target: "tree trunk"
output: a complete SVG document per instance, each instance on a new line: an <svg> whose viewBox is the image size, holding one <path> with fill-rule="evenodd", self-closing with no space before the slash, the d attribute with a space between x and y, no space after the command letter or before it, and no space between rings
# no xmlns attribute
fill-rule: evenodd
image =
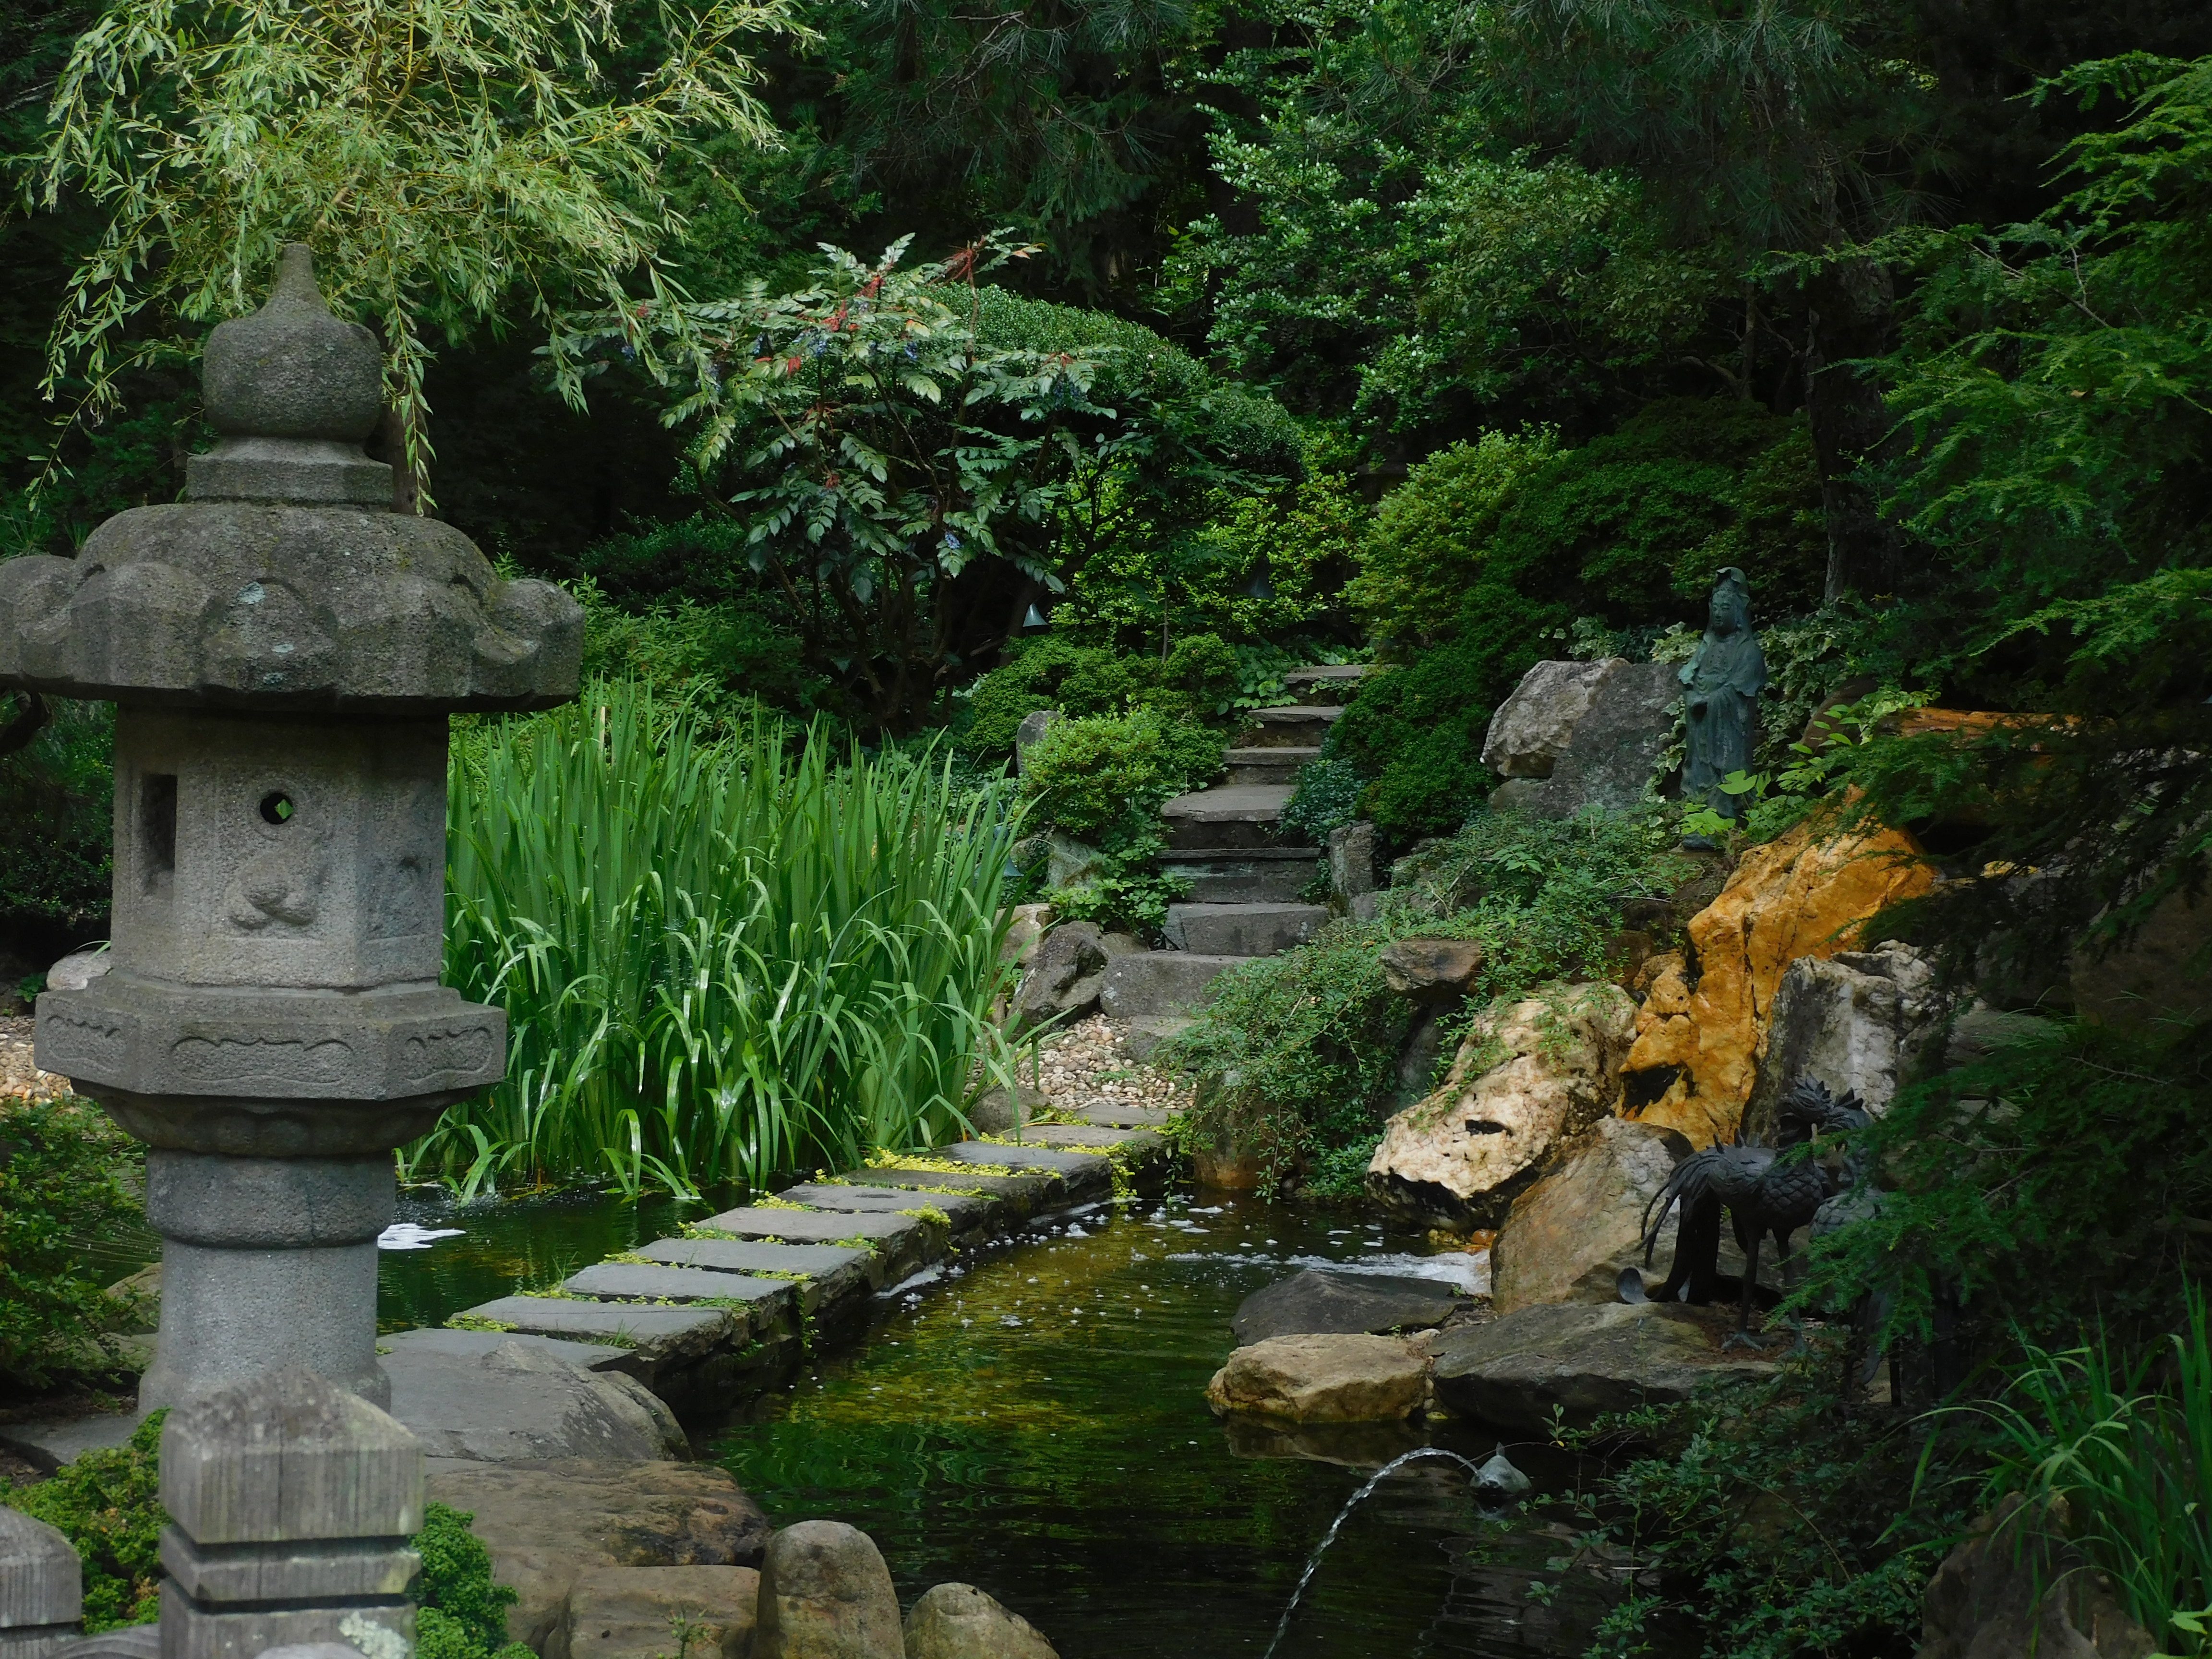
<svg viewBox="0 0 2212 1659"><path fill-rule="evenodd" d="M392 511L411 516L421 515L425 479L419 479L409 465L407 455L407 427L401 412L387 407L363 447L370 458L391 466L392 476Z"/></svg>
<svg viewBox="0 0 2212 1659"><path fill-rule="evenodd" d="M1824 598L1831 605L1853 592L1869 596L1893 592L1899 574L1901 547L1894 528L1881 519L1872 487L1859 475L1863 464L1881 458L1893 422L1877 389L1849 360L1878 356L1891 345L1894 298L1887 270L1869 260L1854 258L1832 266L1810 285L1805 362L1807 410L1821 487L1829 551Z"/></svg>

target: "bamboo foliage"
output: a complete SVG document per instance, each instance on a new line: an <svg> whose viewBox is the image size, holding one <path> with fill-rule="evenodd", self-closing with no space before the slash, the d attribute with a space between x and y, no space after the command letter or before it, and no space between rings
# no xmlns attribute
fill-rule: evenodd
<svg viewBox="0 0 2212 1659"><path fill-rule="evenodd" d="M523 1180L607 1179L633 1195L653 1185L685 1194L722 1181L761 1185L775 1173L857 1162L870 1148L921 1146L960 1128L971 1079L1011 1079L1011 1059L989 1015L1009 971L1000 963L1001 891L1016 809L1008 793L960 794L946 769L896 757L842 756L818 729L795 745L776 723L758 720L718 743L638 689L600 684L570 708L463 735L450 779L447 983L507 1011L508 1079L489 1095L456 1106L403 1161L469 1194Z"/></svg>

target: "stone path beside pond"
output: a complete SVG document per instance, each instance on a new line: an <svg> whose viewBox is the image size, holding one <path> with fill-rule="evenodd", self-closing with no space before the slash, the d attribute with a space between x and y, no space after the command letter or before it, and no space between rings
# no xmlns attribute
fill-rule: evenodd
<svg viewBox="0 0 2212 1659"><path fill-rule="evenodd" d="M964 1257L1050 1218L1164 1186L1171 1153L1160 1129L1188 1100L1185 1085L1128 1057L1119 1024L1101 1018L1048 1036L1042 1045L1026 1126L816 1178L570 1273L554 1290L501 1297L456 1314L445 1327L389 1333L379 1339L396 1416L422 1437L433 1459L486 1460L608 1455L616 1443L636 1443L632 1455L660 1455L686 1425L710 1425L785 1382L803 1363L864 1336L870 1310L964 1271ZM516 1339L599 1381L582 1383L520 1360Z"/></svg>

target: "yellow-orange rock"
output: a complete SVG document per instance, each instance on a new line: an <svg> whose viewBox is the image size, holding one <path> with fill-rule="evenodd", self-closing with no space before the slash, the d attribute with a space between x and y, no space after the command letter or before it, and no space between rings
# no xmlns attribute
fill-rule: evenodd
<svg viewBox="0 0 2212 1659"><path fill-rule="evenodd" d="M1747 853L1721 895L1687 925L1697 973L1679 956L1655 958L1645 968L1646 998L1638 1017L1638 1034L1626 1063L1632 1113L1639 1121L1679 1130L1699 1146L1734 1137L1765 1050L1768 1015L1785 969L1801 957L1826 957L1861 945L1863 925L1886 905L1926 892L1935 878L1911 836L1894 830L1839 836L1815 818ZM1663 1091L1650 1085L1673 1073Z"/></svg>

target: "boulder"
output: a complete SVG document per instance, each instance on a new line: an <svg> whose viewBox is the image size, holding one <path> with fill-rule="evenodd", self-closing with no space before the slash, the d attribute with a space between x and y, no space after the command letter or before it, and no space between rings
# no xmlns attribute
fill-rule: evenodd
<svg viewBox="0 0 2212 1659"><path fill-rule="evenodd" d="M1620 1099L1620 1066L1633 1033L1635 1006L1626 994L1607 983L1557 988L1524 1001L1495 1004L1474 1020L1442 1089L1391 1117L1367 1172L1366 1188L1377 1201L1402 1215L1463 1231L1498 1225L1519 1193L1533 1183L1559 1140L1613 1111Z"/></svg>
<svg viewBox="0 0 2212 1659"><path fill-rule="evenodd" d="M483 1352L406 1344L381 1357L392 1384L390 1413L418 1437L428 1457L497 1462L576 1458L648 1462L689 1456L689 1443L667 1406L631 1376L576 1366L539 1343L526 1340L504 1341Z"/></svg>
<svg viewBox="0 0 2212 1659"><path fill-rule="evenodd" d="M1331 892L1347 902L1375 893L1377 842L1376 826L1370 822L1357 821L1330 830L1327 842L1327 860Z"/></svg>
<svg viewBox="0 0 2212 1659"><path fill-rule="evenodd" d="M1382 1334L1432 1327L1442 1323L1462 1303L1449 1285L1436 1279L1308 1269L1252 1294L1240 1304L1231 1323L1238 1344L1248 1345L1285 1335L1322 1334Z"/></svg>
<svg viewBox="0 0 2212 1659"><path fill-rule="evenodd" d="M1770 1013L1766 1042L1747 1107L1747 1121L1761 1133L1771 1127L1784 1092L1802 1076L1815 1079L1837 1093L1854 1090L1869 1109L1879 1116L1903 1085L1940 1060L1948 1009L1932 963L1916 947L1892 941L1866 951L1841 951L1831 958L1801 957L1784 970Z"/></svg>
<svg viewBox="0 0 2212 1659"><path fill-rule="evenodd" d="M569 1591L562 1643L546 1659L747 1659L753 1642L760 1574L753 1568L736 1566L601 1567L579 1574ZM678 1639L679 1620L687 1639Z"/></svg>
<svg viewBox="0 0 2212 1659"><path fill-rule="evenodd" d="M1012 1029L1018 1034L1055 1020L1068 1024L1096 1012L1109 953L1100 929L1089 921L1062 923L1044 934L1020 979L1012 1000Z"/></svg>
<svg viewBox="0 0 2212 1659"><path fill-rule="evenodd" d="M1601 661L1541 661L1533 665L1492 717L1481 753L1483 765L1504 778L1547 779L1552 775L1558 758L1566 751L1577 724L1589 711L1603 684L1626 660L1613 657Z"/></svg>
<svg viewBox="0 0 2212 1659"><path fill-rule="evenodd" d="M966 1115L973 1130L984 1134L1006 1134L1020 1129L1042 1112L1048 1103L1042 1091L1030 1085L1017 1085L1011 1090L1001 1086L986 1091L971 1104Z"/></svg>
<svg viewBox="0 0 2212 1659"><path fill-rule="evenodd" d="M1572 1423L1587 1422L1599 1414L1688 1400L1696 1389L1720 1379L1770 1376L1776 1363L1721 1347L1737 1316L1733 1308L1616 1304L1563 1304L1530 1307L1485 1323L1458 1328L1435 1339L1433 1384L1437 1399L1449 1408L1502 1428L1541 1432L1549 1427L1555 1407Z"/></svg>
<svg viewBox="0 0 2212 1659"><path fill-rule="evenodd" d="M1013 907L1000 954L1000 961L1026 966L1034 956L1054 918L1053 906L1036 903Z"/></svg>
<svg viewBox="0 0 2212 1659"><path fill-rule="evenodd" d="M1393 941L1382 950L1379 959L1386 984L1393 993L1426 1000L1455 1000L1468 993L1482 965L1485 953L1478 941L1447 939L1409 939Z"/></svg>
<svg viewBox="0 0 2212 1659"><path fill-rule="evenodd" d="M1029 751L1043 738L1049 726L1058 717L1055 710L1037 710L1026 715L1018 727L1014 743L1014 756L1017 775L1026 775Z"/></svg>
<svg viewBox="0 0 2212 1659"><path fill-rule="evenodd" d="M1655 957L1645 966L1653 988L1638 1017L1636 1039L1626 1060L1629 1097L1639 1120L1679 1129L1698 1146L1732 1138L1740 1126L1765 1050L1773 1003L1788 966L1803 957L1826 958L1858 949L1864 924L1885 906L1926 892L1935 878L1911 836L1895 830L1842 835L1818 817L1747 853L1717 897L1687 923L1692 955Z"/></svg>
<svg viewBox="0 0 2212 1659"><path fill-rule="evenodd" d="M1101 855L1097 848L1054 831L1046 836L1045 851L1046 878L1048 887L1063 888L1073 885L1091 874L1098 865Z"/></svg>
<svg viewBox="0 0 2212 1659"><path fill-rule="evenodd" d="M1058 1659L1054 1649L1036 1628L977 1588L957 1582L936 1585L921 1596L907 1615L904 1628L905 1659Z"/></svg>
<svg viewBox="0 0 2212 1659"><path fill-rule="evenodd" d="M1923 1629L1917 1659L2008 1659L2033 1653L2053 1659L2148 1659L2159 1646L2149 1632L2126 1614L2105 1577L2089 1570L2068 1539L2064 1501L2058 1500L2045 1523L2022 1537L2025 1501L2016 1493L1975 1522L1931 1578L1923 1595Z"/></svg>
<svg viewBox="0 0 2212 1659"><path fill-rule="evenodd" d="M1569 817L1591 805L1621 811L1637 805L1660 781L1658 769L1672 739L1682 690L1673 664L1623 662L1602 678L1547 778L1511 778L1492 796L1493 805L1554 818Z"/></svg>
<svg viewBox="0 0 2212 1659"><path fill-rule="evenodd" d="M897 1599L887 1566L872 1540L857 1528L833 1521L809 1521L782 1529L771 1540L763 1561L752 1659L903 1659L905 1649Z"/></svg>
<svg viewBox="0 0 2212 1659"><path fill-rule="evenodd" d="M1502 1315L1545 1303L1613 1303L1621 1268L1642 1263L1641 1231L1646 1210L1692 1146L1679 1133L1656 1126L1607 1116L1592 1124L1561 1149L1553 1169L1515 1201L1492 1247L1493 1310ZM1663 1231L1660 1254L1671 1261L1672 1229Z"/></svg>
<svg viewBox="0 0 2212 1659"><path fill-rule="evenodd" d="M495 1582L514 1588L520 1599L508 1615L509 1633L539 1653L556 1659L571 1589L580 1574L603 1568L738 1567L759 1565L771 1530L761 1510L720 1468L677 1462L618 1463L589 1460L564 1460L534 1465L488 1464L433 1465L425 1485L425 1497L473 1516L471 1529L490 1550Z"/></svg>
<svg viewBox="0 0 2212 1659"><path fill-rule="evenodd" d="M1217 1414L1245 1413L1300 1423L1380 1421L1404 1419L1423 1405L1427 1396L1428 1357L1425 1344L1388 1336L1334 1334L1283 1336L1238 1347L1207 1386L1206 1399Z"/></svg>

